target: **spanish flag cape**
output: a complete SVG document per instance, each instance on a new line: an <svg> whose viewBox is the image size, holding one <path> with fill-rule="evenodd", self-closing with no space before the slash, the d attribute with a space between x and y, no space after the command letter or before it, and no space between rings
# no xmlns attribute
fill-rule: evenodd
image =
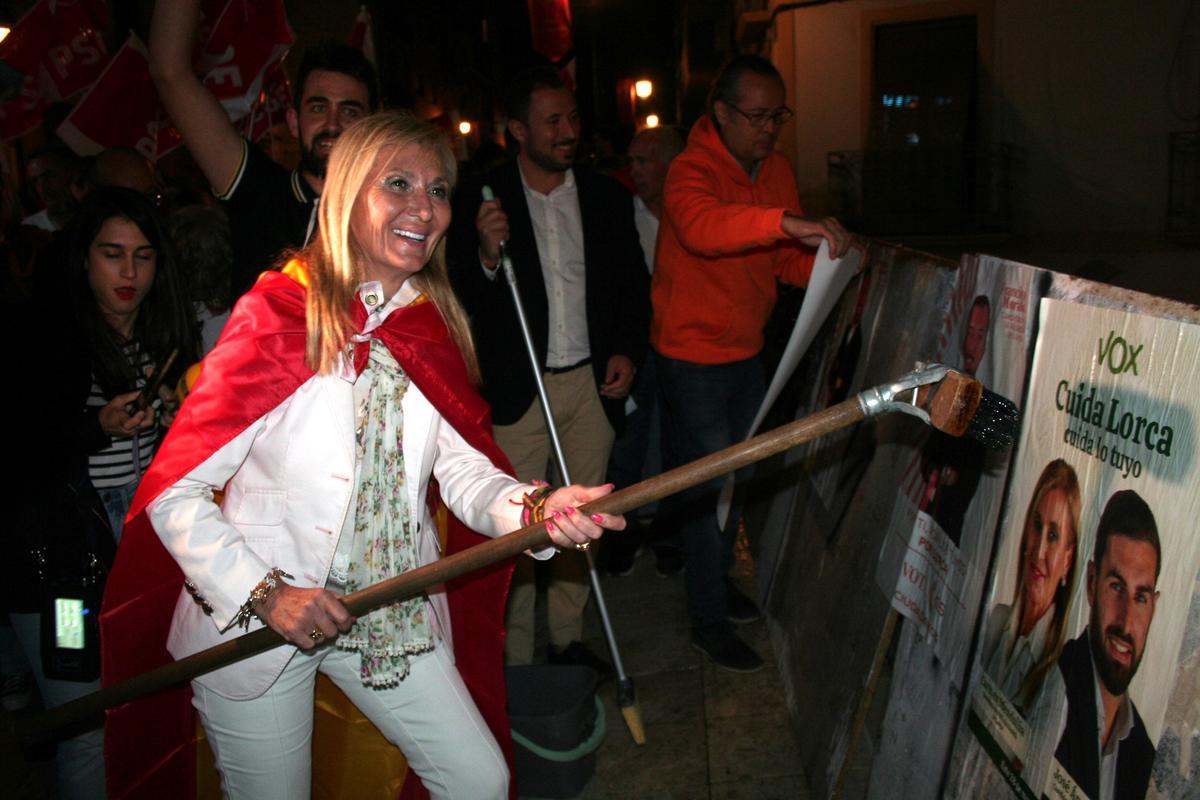
<svg viewBox="0 0 1200 800"><path fill-rule="evenodd" d="M100 618L103 684L111 685L172 661L164 645L184 577L152 529L145 511L148 504L254 422L283 402L315 373L305 365L307 271L295 260L281 272L267 272L238 303L216 348L206 357L200 377L177 416L135 496L107 584ZM107 783L109 798L192 798L196 792L196 724L187 686L125 704L108 712L105 739ZM465 365L434 303L418 302L394 311L373 334L384 342L411 380L464 439L511 475L511 466L491 437L490 410L469 381ZM503 673L504 606L513 564L509 559L447 584L458 670L511 765L512 756ZM446 552L453 553L485 541L450 515ZM423 788L410 772L402 795L423 796ZM362 344L354 355L358 369L365 363L368 345ZM365 320L365 311L356 299L356 321Z"/></svg>

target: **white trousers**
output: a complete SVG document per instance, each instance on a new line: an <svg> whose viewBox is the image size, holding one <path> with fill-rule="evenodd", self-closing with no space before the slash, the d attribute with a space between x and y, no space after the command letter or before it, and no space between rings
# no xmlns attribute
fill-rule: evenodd
<svg viewBox="0 0 1200 800"><path fill-rule="evenodd" d="M507 798L509 775L503 756L441 642L433 652L411 658L411 673L395 687L380 689L364 688L359 674L360 654L337 650L331 645L296 654L267 693L250 700L230 700L193 682L193 702L200 715L222 777L223 791L227 797L258 800L308 798L311 792L311 748L314 688L317 670L328 676L389 741L399 747L434 799L478 800Z"/></svg>

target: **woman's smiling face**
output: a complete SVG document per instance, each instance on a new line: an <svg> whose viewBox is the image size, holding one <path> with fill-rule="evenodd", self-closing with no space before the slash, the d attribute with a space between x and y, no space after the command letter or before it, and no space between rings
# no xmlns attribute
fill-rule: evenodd
<svg viewBox="0 0 1200 800"><path fill-rule="evenodd" d="M364 261L363 268L367 280L380 280L388 297L392 296L408 278L422 269L429 260L451 221L450 181L442 164L433 152L414 143L378 155L370 180L361 187L351 213L350 228L352 239Z"/></svg>
<svg viewBox="0 0 1200 800"><path fill-rule="evenodd" d="M1022 628L1030 628L1043 616L1053 603L1055 592L1070 570L1074 556L1076 533L1073 528L1067 492L1060 488L1055 488L1045 493L1039 500L1029 517L1023 540L1024 597L1023 601Z"/></svg>

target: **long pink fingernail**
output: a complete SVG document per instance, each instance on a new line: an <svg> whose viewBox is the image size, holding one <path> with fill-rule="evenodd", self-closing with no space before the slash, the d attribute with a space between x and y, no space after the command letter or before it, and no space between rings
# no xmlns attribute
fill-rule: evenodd
<svg viewBox="0 0 1200 800"><path fill-rule="evenodd" d="M551 516L553 517L551 518L557 519L561 516L561 512L557 511L553 511Z"/></svg>
<svg viewBox="0 0 1200 800"><path fill-rule="evenodd" d="M603 524L603 517L599 514L591 514L591 519L598 524Z"/></svg>
<svg viewBox="0 0 1200 800"><path fill-rule="evenodd" d="M548 533L553 533L556 529L554 523L551 521L546 521L545 524Z"/></svg>
<svg viewBox="0 0 1200 800"><path fill-rule="evenodd" d="M565 512L568 516L572 516L576 513L576 509L573 507L568 507L565 511Z"/></svg>

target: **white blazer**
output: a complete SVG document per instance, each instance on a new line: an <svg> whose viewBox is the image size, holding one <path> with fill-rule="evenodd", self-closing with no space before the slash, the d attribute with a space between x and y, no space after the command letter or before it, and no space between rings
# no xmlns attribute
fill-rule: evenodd
<svg viewBox="0 0 1200 800"><path fill-rule="evenodd" d="M213 609L209 616L186 590L177 601L167 646L174 657L182 658L244 632L237 628L221 634L255 587L274 566L293 576L287 583L307 588L324 586L354 491L355 459L353 384L337 375L317 375L305 382L290 398L258 420L149 505L148 514L155 530L186 576ZM425 501L429 477L434 473L450 510L471 529L493 537L520 528L521 494L532 489L496 469L487 457L475 450L442 418L415 385L410 385L403 398L403 452L409 504L417 520L418 557L423 565L437 559L440 544ZM234 700L258 697L272 685L298 648L286 645L197 678L203 686ZM448 644L452 644L444 586L429 590L436 626ZM226 488L222 507L213 504L213 489ZM264 625L254 617L251 629Z"/></svg>

